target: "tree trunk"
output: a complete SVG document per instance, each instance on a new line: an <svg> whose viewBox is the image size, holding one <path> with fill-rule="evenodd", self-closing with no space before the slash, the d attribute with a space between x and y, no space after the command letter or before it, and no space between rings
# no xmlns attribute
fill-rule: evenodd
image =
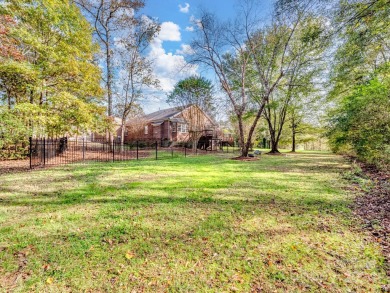
<svg viewBox="0 0 390 293"><path fill-rule="evenodd" d="M239 132L239 141L241 149L241 157L247 157L248 155L248 151L249 151L246 147L244 136L244 129L243 125L242 116L241 115L237 115L238 120Z"/></svg>
<svg viewBox="0 0 390 293"><path fill-rule="evenodd" d="M275 154L279 154L280 153L278 149L278 141L274 139L273 140L271 136L271 151L269 153Z"/></svg>
<svg viewBox="0 0 390 293"><path fill-rule="evenodd" d="M121 128L121 152L125 151L124 150L124 143L125 127L125 122L124 124L125 119L122 119Z"/></svg>
<svg viewBox="0 0 390 293"><path fill-rule="evenodd" d="M112 77L111 58L111 54L109 45L106 42L106 56L107 76L107 85L106 83L107 89L107 114L108 116L112 116Z"/></svg>
<svg viewBox="0 0 390 293"><path fill-rule="evenodd" d="M270 129L270 135L271 151L268 153L274 154L278 154L280 153L278 149L278 143L279 141L275 135L275 131L272 129Z"/></svg>
<svg viewBox="0 0 390 293"><path fill-rule="evenodd" d="M33 104L34 102L34 94L33 90L30 90L30 103Z"/></svg>
<svg viewBox="0 0 390 293"><path fill-rule="evenodd" d="M294 130L293 129L292 136L292 148L291 152L296 152L296 134Z"/></svg>

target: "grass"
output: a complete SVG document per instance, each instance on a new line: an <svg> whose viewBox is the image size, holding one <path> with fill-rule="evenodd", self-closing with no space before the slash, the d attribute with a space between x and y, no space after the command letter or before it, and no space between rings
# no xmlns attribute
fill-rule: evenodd
<svg viewBox="0 0 390 293"><path fill-rule="evenodd" d="M0 176L0 291L29 292L109 292L141 292L250 292L270 291L289 292L305 291L314 292L376 292L387 282L379 246L362 233L349 208L352 198L340 173L350 167L341 157L325 153L300 153L286 156L263 156L260 161L248 162L231 161L227 155L191 157L157 161L150 160L69 166Z"/></svg>

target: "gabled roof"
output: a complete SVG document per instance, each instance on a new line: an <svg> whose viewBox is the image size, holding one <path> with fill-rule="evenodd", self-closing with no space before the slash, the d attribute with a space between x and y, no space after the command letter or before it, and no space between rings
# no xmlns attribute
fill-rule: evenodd
<svg viewBox="0 0 390 293"><path fill-rule="evenodd" d="M160 110L146 115L142 118L148 121L154 122L158 122L167 120L182 112L182 111L183 110L178 107L172 107L174 108L170 108L162 110Z"/></svg>
<svg viewBox="0 0 390 293"><path fill-rule="evenodd" d="M195 105L189 105L185 107L174 107L157 111L146 115L139 119L153 123L161 123L167 120L169 120L173 122L185 123L185 121L180 115L184 110L188 108L193 106L198 107L214 126L216 123L203 111L197 106ZM131 121L127 122L131 124Z"/></svg>

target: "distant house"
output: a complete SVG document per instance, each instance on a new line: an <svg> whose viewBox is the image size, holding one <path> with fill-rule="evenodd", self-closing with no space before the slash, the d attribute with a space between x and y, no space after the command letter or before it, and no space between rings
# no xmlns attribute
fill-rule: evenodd
<svg viewBox="0 0 390 293"><path fill-rule="evenodd" d="M218 126L207 114L194 104L183 108L175 107L157 111L146 115L140 118L131 120L126 123L127 133L125 136L125 142L133 141L138 139L151 140L155 140L171 142L186 142L195 139L199 141L209 141L213 139L217 139L219 131Z"/></svg>
<svg viewBox="0 0 390 293"><path fill-rule="evenodd" d="M121 133L122 119L117 117L108 117L107 120L108 118L111 122L113 126L111 137L117 140L120 139ZM99 133L93 132L89 134L89 139L92 141L103 141L101 140L108 141L109 139L109 132L105 131L105 133Z"/></svg>

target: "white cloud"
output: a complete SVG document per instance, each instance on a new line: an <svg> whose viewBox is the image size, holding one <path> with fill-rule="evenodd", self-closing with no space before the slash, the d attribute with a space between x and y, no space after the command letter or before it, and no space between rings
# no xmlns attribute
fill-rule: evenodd
<svg viewBox="0 0 390 293"><path fill-rule="evenodd" d="M172 22L163 22L161 25L161 29L159 33L158 38L163 41L181 41L181 38L180 27L176 24Z"/></svg>
<svg viewBox="0 0 390 293"><path fill-rule="evenodd" d="M183 55L190 55L194 54L194 51L190 45L186 44L182 44L181 47L181 49L176 50L176 54Z"/></svg>
<svg viewBox="0 0 390 293"><path fill-rule="evenodd" d="M179 3L179 8L180 12L184 13L188 13L189 11L190 6L189 3L185 3L185 6L183 6L180 4Z"/></svg>
<svg viewBox="0 0 390 293"><path fill-rule="evenodd" d="M197 67L189 65L186 61L183 55L175 54L171 53L167 53L163 47L163 41L159 38L155 38L151 43L151 50L149 56L154 62L154 73L160 81L161 90L164 92L168 92L172 90L177 82L182 79L191 75L195 75L197 71ZM183 44L181 49L184 50Z"/></svg>
<svg viewBox="0 0 390 293"><path fill-rule="evenodd" d="M184 29L189 32L193 32L194 31L194 27L192 26L188 26Z"/></svg>
<svg viewBox="0 0 390 293"><path fill-rule="evenodd" d="M191 23L198 26L200 28L202 27L201 20L196 18L194 15L191 15L190 20Z"/></svg>
<svg viewBox="0 0 390 293"><path fill-rule="evenodd" d="M154 61L153 68L154 74L160 82L161 90L154 93L157 97L161 97L162 102L166 98L165 94L173 90L175 84L180 80L197 73L197 66L191 66L185 61L184 55L190 54L192 49L189 45L182 44L180 49L174 53L166 52L163 46L163 41L181 41L180 27L176 24L172 22L163 22L161 25L161 29L159 35L153 39L150 45L150 51L147 57Z"/></svg>

